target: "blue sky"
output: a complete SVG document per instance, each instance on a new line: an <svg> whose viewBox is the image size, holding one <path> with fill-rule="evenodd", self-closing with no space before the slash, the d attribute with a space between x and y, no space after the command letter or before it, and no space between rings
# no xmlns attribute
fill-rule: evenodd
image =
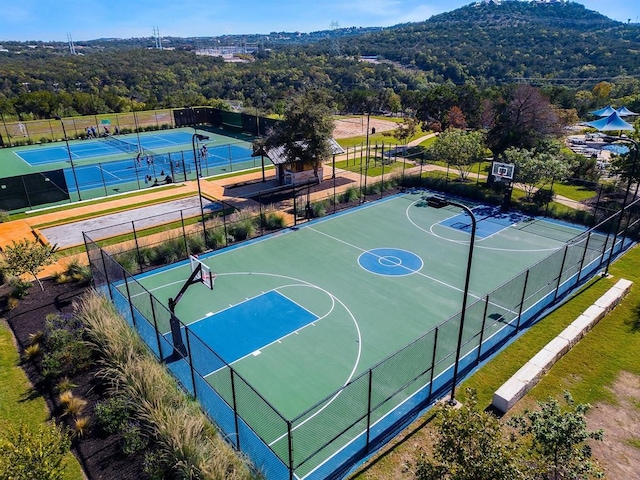
<svg viewBox="0 0 640 480"><path fill-rule="evenodd" d="M226 34L265 33L276 31L297 31L306 32L329 29L336 21L340 27L388 26L400 23L423 21L436 14L452 10L471 3L471 0L285 0L95 0L7 0L2 7L0 17L0 41L17 40L66 41L68 32L77 41L108 37L150 37L157 26L162 36L214 36ZM578 2L615 20L640 22L640 2L636 0L578 0Z"/></svg>

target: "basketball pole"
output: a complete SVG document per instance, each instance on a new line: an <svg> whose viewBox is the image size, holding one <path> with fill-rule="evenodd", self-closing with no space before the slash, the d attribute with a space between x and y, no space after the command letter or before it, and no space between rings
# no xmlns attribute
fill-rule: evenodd
<svg viewBox="0 0 640 480"><path fill-rule="evenodd" d="M464 326L471 271L477 223L476 218L472 210L464 204L449 200L438 195L435 199L434 197L427 198L427 204L435 208L441 208L448 205L455 206L462 209L471 219L472 230L469 245L468 256L463 296L459 330L458 335L451 394L448 401L449 405L456 405L455 394L455 390L458 378L460 357L463 337Z"/></svg>

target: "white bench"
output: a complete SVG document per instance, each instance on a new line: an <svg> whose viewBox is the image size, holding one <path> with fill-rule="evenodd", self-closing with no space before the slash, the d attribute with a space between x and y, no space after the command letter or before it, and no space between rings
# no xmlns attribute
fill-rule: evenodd
<svg viewBox="0 0 640 480"><path fill-rule="evenodd" d="M584 311L581 315L531 359L494 393L492 406L501 412L505 413L532 388L549 369L595 325L609 312L615 307L630 290L632 281L621 279L592 305Z"/></svg>

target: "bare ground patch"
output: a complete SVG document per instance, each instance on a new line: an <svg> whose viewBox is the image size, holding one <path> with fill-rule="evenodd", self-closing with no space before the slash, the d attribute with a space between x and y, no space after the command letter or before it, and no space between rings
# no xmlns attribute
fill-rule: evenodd
<svg viewBox="0 0 640 480"><path fill-rule="evenodd" d="M334 138L338 139L343 138L348 138L367 134L367 118L363 116L361 117L355 117L336 120L334 122ZM369 123L369 129L375 128L375 132L380 132L394 130L398 124L391 121L374 118L370 118Z"/></svg>
<svg viewBox="0 0 640 480"><path fill-rule="evenodd" d="M640 480L640 377L627 372L621 372L612 389L617 401L615 405L602 402L594 405L591 411L587 415L587 421L590 430L604 429L604 441L592 443L593 455L599 462L605 473L607 479Z"/></svg>

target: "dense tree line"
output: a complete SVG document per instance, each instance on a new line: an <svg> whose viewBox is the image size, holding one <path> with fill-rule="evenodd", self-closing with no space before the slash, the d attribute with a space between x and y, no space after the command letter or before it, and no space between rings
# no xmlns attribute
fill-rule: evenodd
<svg viewBox="0 0 640 480"><path fill-rule="evenodd" d="M487 103L497 104L522 77L537 77L525 83L537 83L554 106L566 110L573 109L583 118L589 110L612 103L640 111L640 65L635 58L640 42L640 27L612 21L577 4L531 4L527 2L508 2L502 5L468 6L423 22L383 29L353 30L314 35L290 36L304 40L283 42L287 35L271 35L256 53L246 56L247 63L226 63L219 57L195 56L193 49L205 40L168 38L167 42L174 50L148 50L148 39L96 40L84 45L84 55L70 56L62 44L5 42L8 51L0 55L0 110L7 119L29 119L117 112L147 109L207 105L244 108L254 112L281 114L294 93L312 89L323 92L336 112L410 112L427 124L451 126L483 127ZM375 55L387 61L363 62L361 55ZM567 76L567 84L552 83Z"/></svg>

